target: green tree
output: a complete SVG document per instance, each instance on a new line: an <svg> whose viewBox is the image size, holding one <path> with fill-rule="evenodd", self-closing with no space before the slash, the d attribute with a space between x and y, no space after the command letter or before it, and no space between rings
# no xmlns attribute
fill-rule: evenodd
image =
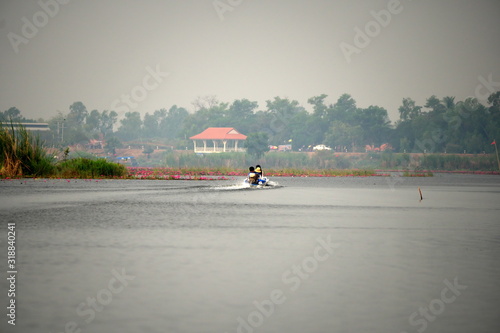
<svg viewBox="0 0 500 333"><path fill-rule="evenodd" d="M125 113L125 118L120 121L121 125L117 132L117 134L121 139L126 141L138 139L141 134L142 122L139 112L135 112L129 112Z"/></svg>
<svg viewBox="0 0 500 333"><path fill-rule="evenodd" d="M146 138L150 138L157 137L159 132L160 113L155 113L151 115L148 113L145 114L143 122L143 134L142 136Z"/></svg>
<svg viewBox="0 0 500 333"><path fill-rule="evenodd" d="M116 123L118 118L118 114L114 111L103 110L101 114L100 129L100 131L105 138L113 133L114 126Z"/></svg>
<svg viewBox="0 0 500 333"><path fill-rule="evenodd" d="M306 124L307 131L309 134L305 145L315 145L324 142L324 136L327 131L330 124L327 118L328 114L328 108L325 104L324 101L327 96L326 94L322 94L322 95L314 97L309 98L308 101L309 104L313 105L313 112L312 116L307 119ZM333 107L331 105L330 109Z"/></svg>
<svg viewBox="0 0 500 333"><path fill-rule="evenodd" d="M230 106L227 112L227 123L229 127L233 127L242 133L249 133L256 130L255 126L255 122L256 118L255 111L258 107L258 103L254 101L250 101L247 99L243 99L241 100L235 100Z"/></svg>
<svg viewBox="0 0 500 333"><path fill-rule="evenodd" d="M498 91L496 92L491 94L488 98L488 104L490 104L490 111L493 112L500 113L500 91Z"/></svg>
<svg viewBox="0 0 500 333"><path fill-rule="evenodd" d="M362 138L357 138L357 141L364 145L368 144L378 146L384 143L388 142L388 138L390 129L390 123L386 109L376 106L370 106L367 108L358 110L355 124L361 127Z"/></svg>
<svg viewBox="0 0 500 333"><path fill-rule="evenodd" d="M410 98L404 98L402 102L402 105L398 108L400 115L400 120L403 121L413 120L421 114L421 109L422 107L416 105L415 101Z"/></svg>
<svg viewBox="0 0 500 333"><path fill-rule="evenodd" d="M87 142L90 136L88 132L85 127L85 121L88 115L88 112L85 106L82 102L75 102L69 106L70 110L66 117L64 122L60 126L65 128L61 130L61 138L64 132L64 143L68 144L83 143Z"/></svg>
<svg viewBox="0 0 500 333"><path fill-rule="evenodd" d="M349 94L342 94L334 105L329 107L326 111L327 115L327 119L330 126L333 121L339 121L343 122L347 124L352 124L354 120L356 113L357 109L356 102Z"/></svg>
<svg viewBox="0 0 500 333"><path fill-rule="evenodd" d="M88 112L85 106L82 102L75 102L69 107L70 111L67 118L70 123L74 126L80 127L83 126L85 120L88 115Z"/></svg>
<svg viewBox="0 0 500 333"><path fill-rule="evenodd" d="M428 98L424 107L431 109L431 113L432 112L439 115L440 114L444 113L446 109L446 106L434 95L432 95L432 96Z"/></svg>
<svg viewBox="0 0 500 333"><path fill-rule="evenodd" d="M266 103L267 107L266 116L271 135L270 139L273 144L283 144L292 138L294 125L294 117L307 113L303 107L299 105L299 102L295 100L290 101L288 98L275 97L273 101L267 99Z"/></svg>
<svg viewBox="0 0 500 333"><path fill-rule="evenodd" d="M255 133L250 133L247 137L246 141L247 153L258 159L264 155L264 153L269 152L269 144L268 146L269 139L268 134L263 132L259 132Z"/></svg>
<svg viewBox="0 0 500 333"><path fill-rule="evenodd" d="M167 111L163 109L159 112L165 112L166 116L161 120L159 127L160 136L169 139L183 139L184 137L185 122L189 115L188 111L184 108L174 105Z"/></svg>
<svg viewBox="0 0 500 333"><path fill-rule="evenodd" d="M325 143L332 147L338 146L342 147L346 147L350 151L355 151L357 146L360 144L360 139L362 136L362 130L360 125L352 125L339 121L334 121L328 131L325 135Z"/></svg>
<svg viewBox="0 0 500 333"><path fill-rule="evenodd" d="M328 95L324 94L322 94L322 95L309 98L308 101L309 104L313 105L313 115L318 118L321 119L325 118L327 114L327 107L324 103L324 99L328 97Z"/></svg>
<svg viewBox="0 0 500 333"><path fill-rule="evenodd" d="M497 91L489 96L488 101L489 106L487 112L487 128L486 128L489 144L495 139L500 141L500 91ZM492 145L490 145L490 149L494 150Z"/></svg>
<svg viewBox="0 0 500 333"><path fill-rule="evenodd" d="M97 110L92 110L86 119L86 130L91 134L95 134L100 132L101 124L101 115L99 111Z"/></svg>
<svg viewBox="0 0 500 333"><path fill-rule="evenodd" d="M0 121L5 122L11 122L9 121L17 122L21 122L23 119L22 115L21 117L21 112L18 108L14 107L10 107L9 109L3 112L3 115L0 111Z"/></svg>
<svg viewBox="0 0 500 333"><path fill-rule="evenodd" d="M455 97L451 96L447 96L443 98L442 101L443 104L447 110L452 109L455 107Z"/></svg>
<svg viewBox="0 0 500 333"><path fill-rule="evenodd" d="M228 127L229 125L227 114L227 110L228 104L210 100L203 106L200 102L192 104L197 107L201 106L201 108L193 114L189 114L185 119L184 124L184 133L188 136L194 135L199 133L209 127Z"/></svg>

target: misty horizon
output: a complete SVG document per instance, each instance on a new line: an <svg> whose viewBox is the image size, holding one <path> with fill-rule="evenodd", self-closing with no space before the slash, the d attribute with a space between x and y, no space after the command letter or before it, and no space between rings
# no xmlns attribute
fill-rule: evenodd
<svg viewBox="0 0 500 333"><path fill-rule="evenodd" d="M310 112L313 108L306 102L309 98L323 94L329 95L325 102L332 104L344 93L350 94L361 108L375 105L386 109L392 122L399 118L398 109L403 99L409 97L422 106L432 94L440 98L453 95L459 101L473 96L486 105L485 97L500 88L500 47L498 43L500 2L488 0L472 3L465 1L448 1L430 2L402 0L339 3L326 1L183 1L146 2L128 1L107 1L97 5L85 2L56 0L2 1L0 18L1 50L0 74L3 79L0 100L0 111L16 106L27 118L49 118L60 112L65 113L73 102L81 101L91 110L138 111L142 115L175 105L194 111L191 103L201 96L216 96L219 101L229 103L240 98L258 102L260 111L265 109L265 101L278 96L297 101Z"/></svg>

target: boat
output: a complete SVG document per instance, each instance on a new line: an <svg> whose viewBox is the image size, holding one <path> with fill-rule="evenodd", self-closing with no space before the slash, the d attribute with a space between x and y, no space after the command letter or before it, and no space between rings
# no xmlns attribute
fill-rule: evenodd
<svg viewBox="0 0 500 333"><path fill-rule="evenodd" d="M258 183L249 183L249 181L247 177L244 182L244 183L249 185L251 187L259 187L268 186L270 181L269 180L267 177L262 177L258 179Z"/></svg>

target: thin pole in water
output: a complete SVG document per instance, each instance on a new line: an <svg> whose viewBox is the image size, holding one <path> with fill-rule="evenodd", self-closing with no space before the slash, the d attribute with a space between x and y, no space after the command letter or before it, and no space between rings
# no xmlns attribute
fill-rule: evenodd
<svg viewBox="0 0 500 333"><path fill-rule="evenodd" d="M424 200L423 199L422 191L421 190L419 186L418 189L420 196L420 201Z"/></svg>

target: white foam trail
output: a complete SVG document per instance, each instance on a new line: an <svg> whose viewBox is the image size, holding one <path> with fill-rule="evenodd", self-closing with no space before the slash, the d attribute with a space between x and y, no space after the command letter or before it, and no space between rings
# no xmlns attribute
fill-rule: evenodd
<svg viewBox="0 0 500 333"><path fill-rule="evenodd" d="M241 190L246 189L269 189L281 187L277 182L272 181L268 181L267 185L265 186L257 185L259 186L253 186L243 181L242 182L236 183L229 185L219 185L211 187L211 189L219 191Z"/></svg>

